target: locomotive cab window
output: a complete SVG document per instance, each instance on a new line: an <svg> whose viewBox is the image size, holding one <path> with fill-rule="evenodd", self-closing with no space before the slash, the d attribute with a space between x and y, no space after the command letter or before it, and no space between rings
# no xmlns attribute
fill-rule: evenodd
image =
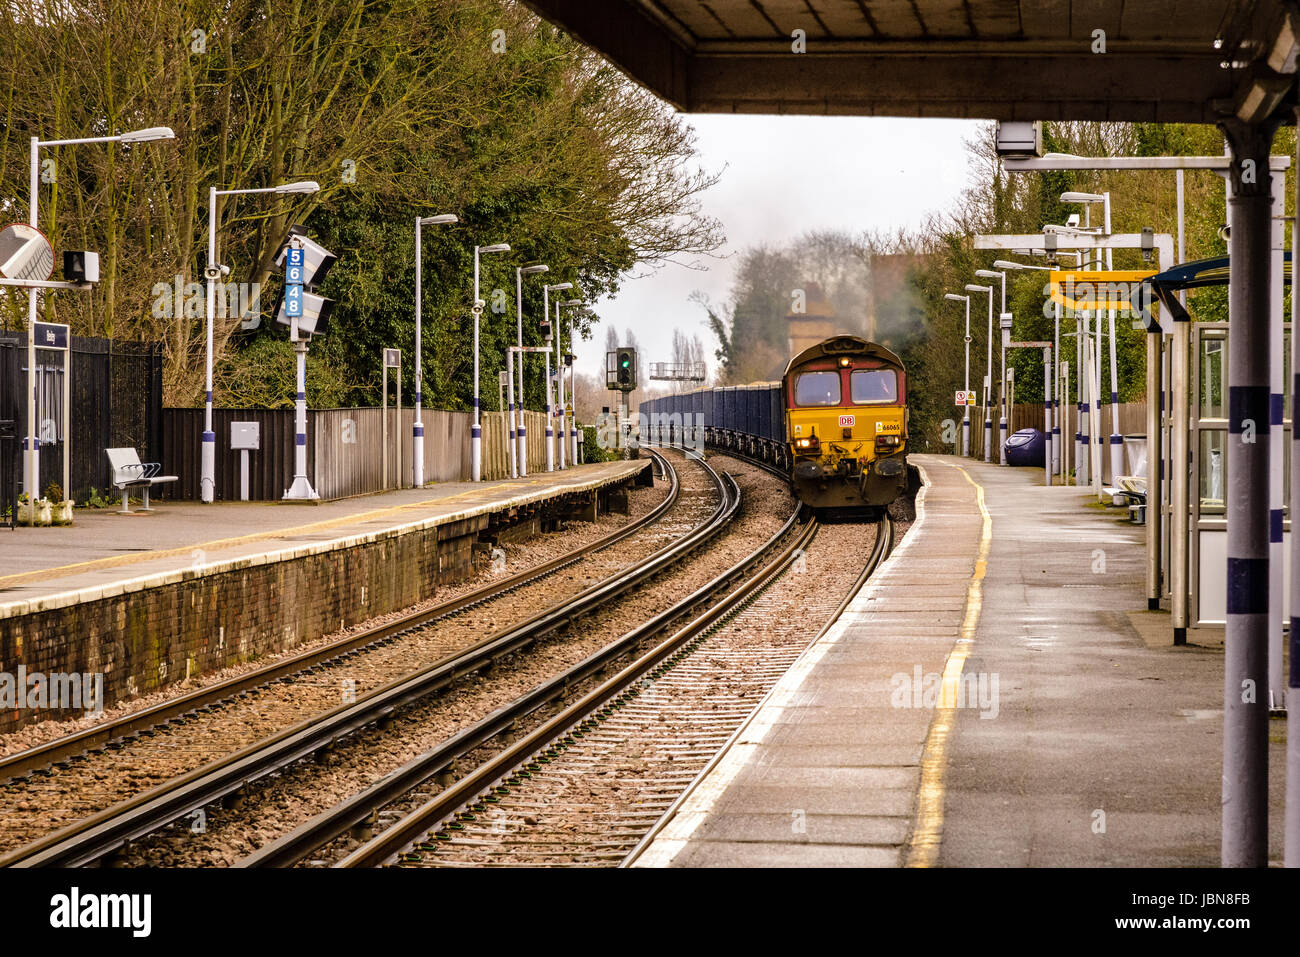
<svg viewBox="0 0 1300 957"><path fill-rule="evenodd" d="M896 370L888 369L853 370L850 377L851 401L856 404L883 403L895 403L899 400Z"/></svg>
<svg viewBox="0 0 1300 957"><path fill-rule="evenodd" d="M838 406L841 400L841 389L839 373L830 371L803 372L797 376L795 384L795 404L799 406Z"/></svg>

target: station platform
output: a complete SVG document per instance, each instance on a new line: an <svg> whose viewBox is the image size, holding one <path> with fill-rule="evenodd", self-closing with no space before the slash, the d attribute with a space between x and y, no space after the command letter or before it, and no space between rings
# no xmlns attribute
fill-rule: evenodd
<svg viewBox="0 0 1300 957"><path fill-rule="evenodd" d="M111 510L77 510L74 526L0 529L0 668L23 664L29 672L103 672L110 703L153 690L193 673L205 673L263 654L281 651L421 601L440 583L467 578L484 535L534 535L556 517L590 514L607 507L616 487L649 482L650 459L590 464L509 480L451 483L330 502L307 508L298 503L160 503L149 513L121 514ZM0 714L0 733L46 716L32 710Z"/></svg>
<svg viewBox="0 0 1300 957"><path fill-rule="evenodd" d="M1041 469L1004 468L949 456L910 456L925 475L915 522L900 545L831 629L800 658L673 810L633 866L1218 866L1220 855L1223 665L1222 632L1191 631L1187 646L1174 647L1167 613L1145 610L1143 530L1074 487L1043 487ZM1281 862L1285 721L1270 724L1270 859Z"/></svg>
<svg viewBox="0 0 1300 957"><path fill-rule="evenodd" d="M447 483L332 501L304 508L302 503L156 503L152 511L123 514L115 509L79 509L72 527L0 529L0 618L48 607L51 600L66 602L106 596L131 585L141 587L164 581L173 573L220 570L229 563L251 558L267 563L358 544L380 536L534 504L553 497L584 492L624 481L648 465L644 460L589 464L510 480Z"/></svg>

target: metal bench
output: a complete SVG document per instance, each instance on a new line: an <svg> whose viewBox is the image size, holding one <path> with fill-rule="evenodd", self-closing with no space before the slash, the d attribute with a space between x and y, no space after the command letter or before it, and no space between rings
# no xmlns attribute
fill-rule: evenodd
<svg viewBox="0 0 1300 957"><path fill-rule="evenodd" d="M122 505L121 514L133 514L128 505L129 490L137 488L142 490L143 506L136 511L152 511L149 505L149 489L155 485L178 481L178 476L160 476L161 463L141 463L138 454L134 448L105 449L112 472L112 487L122 490Z"/></svg>

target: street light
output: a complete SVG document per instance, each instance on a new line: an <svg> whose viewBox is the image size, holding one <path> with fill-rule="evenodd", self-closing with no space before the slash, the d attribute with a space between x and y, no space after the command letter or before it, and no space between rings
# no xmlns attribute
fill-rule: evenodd
<svg viewBox="0 0 1300 957"><path fill-rule="evenodd" d="M965 302L965 373L963 395L963 405L964 409L962 443L962 457L969 456L970 414L970 408L968 400L969 394L970 346L972 339L970 332L970 299L969 295L945 294L945 299L955 301Z"/></svg>
<svg viewBox="0 0 1300 957"><path fill-rule="evenodd" d="M963 287L968 292L982 292L988 294L988 329L987 352L987 365L984 383L984 399L985 419L984 423L985 443L984 462L991 462L992 423L990 401L992 357L993 315L993 287L974 284L968 284Z"/></svg>
<svg viewBox="0 0 1300 957"><path fill-rule="evenodd" d="M24 442L24 489L28 497L28 507L32 509L39 496L39 432L36 422L35 384L36 366L36 326L38 314L39 289L31 286L28 290L29 318L27 336L27 435ZM104 143L137 143L172 139L176 136L170 127L151 127L116 135L44 141L34 136L30 138L29 225L38 229L39 152L42 147ZM65 456L64 494L69 494L67 469Z"/></svg>
<svg viewBox="0 0 1300 957"><path fill-rule="evenodd" d="M481 481L481 438L479 372L480 360L480 319L484 305L479 296L480 254L508 252L511 248L507 242L486 246L474 246L474 294L472 310L474 318L474 331L473 416L471 431L471 481L476 482Z"/></svg>
<svg viewBox="0 0 1300 957"><path fill-rule="evenodd" d="M1109 438L1109 457L1113 483L1122 472L1122 439L1119 433L1116 321L1116 308L1108 308L1109 359L1110 371L1110 399L1112 411L1112 431ZM1060 202L1083 204L1086 212L1092 204L1101 203L1103 207L1103 235L1111 235L1111 216L1110 193L1065 192L1061 194ZM1107 247L1105 254L1107 271L1113 269L1113 251ZM1100 316L1098 316L1098 326L1100 331Z"/></svg>
<svg viewBox="0 0 1300 957"><path fill-rule="evenodd" d="M422 226L458 224L458 217L453 214L440 214L432 216L415 218L415 324L414 417L412 441L413 487L424 488L424 432L422 420Z"/></svg>
<svg viewBox="0 0 1300 957"><path fill-rule="evenodd" d="M217 264L215 253L217 218L217 197L231 195L266 194L283 195L315 193L320 187L315 181L300 181L272 187L222 190L213 187L209 188L209 217L208 258L205 273L207 291L206 317L205 402L205 425L201 440L201 461L200 498L203 503L212 503L215 497L215 433L213 427L213 362L216 283L229 273L229 267Z"/></svg>
<svg viewBox="0 0 1300 957"><path fill-rule="evenodd" d="M1060 389L1054 386L1049 406L1052 417L1051 426L1048 436L1052 474L1059 474L1062 454L1060 416ZM1053 371L1053 382L1059 385L1060 379L1060 335L1059 331L1061 307L1059 302L1054 302L1054 328L1053 353L1055 360ZM995 268L1006 270L1041 271L1052 272L1054 267L1020 263L1014 261L998 260L993 263ZM1077 251L1074 255L1081 256Z"/></svg>
<svg viewBox="0 0 1300 957"><path fill-rule="evenodd" d="M1007 437L1008 419L1006 388L1007 373L1005 345L1000 345L1000 375L999 394L1000 408L999 433L1000 464L1006 466L1006 456L1005 441ZM975 276L989 279L1001 278L1001 300L1000 323L1009 318L1006 302L1006 271L984 270L977 270ZM999 338L1004 344L1007 337L1005 333Z"/></svg>
<svg viewBox="0 0 1300 957"><path fill-rule="evenodd" d="M519 420L517 434L517 450L512 445L512 455L511 459L512 477L516 476L516 457L518 461L518 477L527 476L527 451L524 391L524 361L522 323L522 276L546 273L550 267L542 264L516 267L517 300L517 344L519 351L518 392ZM510 374L510 402L511 408L510 421L513 436L515 416L514 375ZM513 354L508 352L508 368L513 359Z"/></svg>
<svg viewBox="0 0 1300 957"><path fill-rule="evenodd" d="M546 342L547 348L545 378L547 415L546 449L547 455L547 471L553 471L555 467L554 433L553 422L555 411L552 399L550 361L550 351L552 343L552 333L548 332ZM571 282L543 285L544 303L543 316L549 327L550 319L549 293L553 291L571 290L573 286ZM554 330L554 335L558 340L558 330ZM561 451L561 468L563 468L563 456Z"/></svg>
<svg viewBox="0 0 1300 957"><path fill-rule="evenodd" d="M564 361L565 355L562 345L559 317L559 307L568 307L583 306L585 301L578 299L571 299L556 303L556 334L559 357ZM569 432L570 461L572 465L578 465L577 457L576 403L574 415L570 417ZM570 403L574 403L574 369L572 365L565 365L559 370L562 383L565 368L569 369L570 383ZM561 394L561 443L562 449L564 444L565 403ZM571 351L573 348L573 317L570 313L569 338Z"/></svg>

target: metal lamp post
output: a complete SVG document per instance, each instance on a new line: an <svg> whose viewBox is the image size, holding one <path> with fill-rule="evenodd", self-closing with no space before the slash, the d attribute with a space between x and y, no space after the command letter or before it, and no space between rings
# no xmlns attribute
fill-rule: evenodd
<svg viewBox="0 0 1300 957"><path fill-rule="evenodd" d="M447 225L459 223L458 217L452 213L415 218L415 323L414 416L412 440L413 487L424 488L424 431L422 419L422 227L428 225Z"/></svg>
<svg viewBox="0 0 1300 957"><path fill-rule="evenodd" d="M955 301L961 301L965 303L965 366L963 407L964 411L962 429L962 457L969 456L970 418L970 409L969 402L965 401L969 396L970 346L972 339L970 332L970 299L969 295L945 294L945 299Z"/></svg>
<svg viewBox="0 0 1300 957"><path fill-rule="evenodd" d="M1060 388L1053 388L1052 413L1052 433L1050 437L1052 456L1052 466L1054 474L1067 474L1068 467L1067 447L1063 444L1062 407L1062 396L1068 394L1068 376L1062 376L1061 371L1060 331L1061 307L1059 301L1054 308L1054 326L1053 353L1055 358L1053 380L1059 381ZM1053 267L999 260L994 263L995 268L1053 272ZM1082 252L1057 250L1056 257L1074 256L1077 265L1082 263ZM1018 253L1029 254L1028 250L1014 250Z"/></svg>
<svg viewBox="0 0 1300 957"><path fill-rule="evenodd" d="M526 426L524 416L524 359L522 325L522 276L527 275L543 274L550 268L542 263L516 268L517 301L517 344L519 352L518 389L519 422L516 434L515 427L515 378L512 371L508 368L510 375L509 390L511 439L517 439L517 448L512 445L511 465L513 477L523 477L527 475L527 455ZM508 367L513 357L513 353L508 353Z"/></svg>
<svg viewBox="0 0 1300 957"><path fill-rule="evenodd" d="M1092 415L1095 407L1099 416L1099 382L1095 381L1099 351L1092 343L1091 321L1087 310L1075 310L1076 330L1074 334L1076 346L1076 388L1075 479L1076 486L1083 487L1092 484L1099 466L1093 463L1095 437L1100 430L1092 427ZM1064 226L1055 225L1047 227L1059 235L1085 235L1094 236L1098 233L1087 226L1079 227L1077 214L1069 217L1073 221ZM1077 252L1076 261L1080 269L1085 266L1083 252ZM1085 217L1090 217L1090 211L1085 206ZM1100 334L1100 319L1097 330Z"/></svg>
<svg viewBox="0 0 1300 957"><path fill-rule="evenodd" d="M563 364L565 359L559 322L559 307L578 307L584 305L583 300L571 299L556 303L556 336L559 355L562 364L559 371L562 382L567 367L570 378L569 397L571 404L574 400L574 391L573 368ZM576 418L576 405L574 415L569 417L569 431L567 441L572 465L578 465ZM561 396L561 446L566 442L564 431L565 411L563 396ZM569 335L570 351L573 347L573 314L570 313Z"/></svg>
<svg viewBox="0 0 1300 957"><path fill-rule="evenodd" d="M231 195L266 194L285 195L314 193L320 189L315 181L301 181L268 188L220 190L214 187L209 188L209 213L208 258L205 273L207 291L206 304L205 414L205 425L201 440L201 461L200 498L203 503L212 503L215 497L215 434L213 428L213 360L216 283L229 273L229 267L218 265L215 251L217 228L217 197Z"/></svg>
<svg viewBox="0 0 1300 957"><path fill-rule="evenodd" d="M39 497L39 431L36 424L35 380L36 372L36 327L39 311L39 289L31 286L28 291L27 370L27 435L24 441L24 486L30 509ZM38 137L30 138L29 225L38 229L39 151L44 147L106 143L125 143L129 144L173 139L175 135L170 127L152 127L116 135L43 141Z"/></svg>
<svg viewBox="0 0 1300 957"><path fill-rule="evenodd" d="M480 319L484 305L479 296L480 255L511 251L508 242L481 247L476 245L474 249L474 293L472 310L474 318L473 414L471 432L471 481L476 482L481 481L481 439L479 370L480 364Z"/></svg>
<svg viewBox="0 0 1300 957"><path fill-rule="evenodd" d="M546 338L546 356L545 381L547 414L546 451L547 471L555 471L554 424L555 411L552 396L550 357L553 337L558 338L557 330L553 330ZM543 315L549 326L550 319L549 292L572 289L572 283L566 282L557 284L543 285Z"/></svg>
<svg viewBox="0 0 1300 957"><path fill-rule="evenodd" d="M1050 389L1045 406L1049 417L1045 424L1046 440L1047 438L1051 474L1059 473L1060 457L1060 404L1059 397L1049 394L1056 391L1053 385ZM1059 374L1059 342L1060 304L1056 302L1054 312L1054 326L1052 372L1052 380L1054 384ZM996 260L993 265L995 269L1003 270L1052 271L1051 267L1025 264L1012 261Z"/></svg>
<svg viewBox="0 0 1300 957"><path fill-rule="evenodd" d="M988 321L987 364L984 388L984 400L985 418L984 427L985 439L984 462L991 462L992 423L990 401L992 360L993 314L993 287L974 284L968 284L963 288L968 292L983 292L988 294Z"/></svg>
<svg viewBox="0 0 1300 957"><path fill-rule="evenodd" d="M1116 308L1109 308L1108 319L1111 406L1112 410L1112 429L1109 439L1109 458L1113 482L1122 472L1122 438L1119 432L1118 384L1117 375ZM1061 202L1086 204L1102 203L1104 216L1103 235L1111 234L1111 209L1109 192L1099 193L1067 192L1060 196ZM1113 251L1108 248L1105 253L1107 270L1113 269Z"/></svg>
<svg viewBox="0 0 1300 957"><path fill-rule="evenodd" d="M1000 413L998 437L999 437L1000 465L1007 465L1005 443L1007 437L1008 419L1006 350L1003 344L1000 349L1000 372L999 395ZM1001 278L1001 305L1000 318L1007 315L1006 292L1006 271L984 270L977 270L975 276L989 279ZM1002 336L1000 340L1005 341L1006 336Z"/></svg>

